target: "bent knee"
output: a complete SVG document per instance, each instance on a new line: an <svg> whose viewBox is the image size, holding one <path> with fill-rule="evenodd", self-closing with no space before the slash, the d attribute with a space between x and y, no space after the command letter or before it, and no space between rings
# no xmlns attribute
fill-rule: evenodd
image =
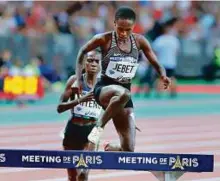
<svg viewBox="0 0 220 181"><path fill-rule="evenodd" d="M128 102L131 97L131 94L129 90L125 89L124 89L119 96L120 101L123 102Z"/></svg>

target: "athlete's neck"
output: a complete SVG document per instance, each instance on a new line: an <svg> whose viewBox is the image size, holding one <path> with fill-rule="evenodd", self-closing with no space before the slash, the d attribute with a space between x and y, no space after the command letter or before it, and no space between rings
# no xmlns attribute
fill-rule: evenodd
<svg viewBox="0 0 220 181"><path fill-rule="evenodd" d="M95 85L96 81L96 74L87 74L89 73L85 74L85 81L86 81L88 86L91 87L93 87Z"/></svg>
<svg viewBox="0 0 220 181"><path fill-rule="evenodd" d="M120 39L117 34L116 32L116 37L118 44L124 44L129 42L131 40L129 39L130 37L129 35L128 38L124 39Z"/></svg>

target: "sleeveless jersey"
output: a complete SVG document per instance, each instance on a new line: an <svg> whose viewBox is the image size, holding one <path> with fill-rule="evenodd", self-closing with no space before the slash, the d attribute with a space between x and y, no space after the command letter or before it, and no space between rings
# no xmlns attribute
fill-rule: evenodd
<svg viewBox="0 0 220 181"><path fill-rule="evenodd" d="M120 83L130 83L136 72L139 64L138 63L139 50L138 49L133 35L134 34L130 35L131 47L131 52L127 53L123 51L118 47L116 37L116 32L112 32L112 35L111 46L109 50L105 56L103 57L102 66L102 75L104 75Z"/></svg>
<svg viewBox="0 0 220 181"><path fill-rule="evenodd" d="M94 98L93 100L85 102L83 102L77 105L71 110L72 116L73 117L86 119L91 120L97 120L101 112L102 108L103 107L99 106L95 100ZM82 91L82 95L85 95L92 90L90 89L92 88L88 87L88 86L85 79L85 74L83 74L82 78L83 82ZM75 98L77 98L77 95L75 95ZM74 84L73 85L74 87Z"/></svg>

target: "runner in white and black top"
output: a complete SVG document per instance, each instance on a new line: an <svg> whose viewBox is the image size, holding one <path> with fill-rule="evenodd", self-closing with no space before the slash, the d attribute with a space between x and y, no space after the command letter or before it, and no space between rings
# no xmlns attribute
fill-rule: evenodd
<svg viewBox="0 0 220 181"><path fill-rule="evenodd" d="M81 79L83 83L82 90L82 95L79 97L75 94L74 85L76 81L76 76L72 75L68 80L65 88L62 94L61 93L59 104L58 103L57 108L58 114L69 110L71 111L71 115L65 127L63 134L63 148L66 150L87 150L88 142L87 138L89 134L94 127L102 110L101 106L98 105L94 99L93 90L95 84L98 79L97 76L100 71L100 66L101 56L99 52L95 51L91 51L87 53L86 59L84 65L85 71L82 75ZM88 179L89 169L83 169L67 168L68 177L68 181L87 181Z"/></svg>
<svg viewBox="0 0 220 181"><path fill-rule="evenodd" d="M96 100L106 111L99 117L98 124L92 131L88 137L88 139L91 143L91 147L98 143L104 127L109 120L112 118L120 138L121 146L119 150L126 151L134 151L135 139L135 124L133 108L133 102L132 104L130 89L131 85L131 81L135 74L138 66L137 60L139 51L142 50L147 58L156 70L164 84L164 88L167 89L170 84L170 80L166 75L164 68L158 63L157 59L148 42L142 35L132 33L134 27L136 16L135 12L130 7L120 7L115 14L115 31L96 35L80 49L77 59L76 68L77 84L76 86L80 94L82 90L82 82L80 78L82 74L83 59L87 52L100 47L102 52L102 71L101 80L98 81L94 89L94 95Z"/></svg>

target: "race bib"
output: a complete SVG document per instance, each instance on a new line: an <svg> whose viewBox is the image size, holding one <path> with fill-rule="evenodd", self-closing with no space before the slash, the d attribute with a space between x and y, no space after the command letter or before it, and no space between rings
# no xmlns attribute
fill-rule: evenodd
<svg viewBox="0 0 220 181"><path fill-rule="evenodd" d="M137 70L139 64L138 63L134 63L118 61L110 61L106 70L106 75L109 77L122 82L127 80L128 81L129 81L134 77Z"/></svg>
<svg viewBox="0 0 220 181"><path fill-rule="evenodd" d="M84 118L93 118L97 119L99 116L101 112L102 108L103 107L99 106L95 100L90 100L92 101L84 102L83 102L79 104L73 108L72 113L74 113L76 116Z"/></svg>

